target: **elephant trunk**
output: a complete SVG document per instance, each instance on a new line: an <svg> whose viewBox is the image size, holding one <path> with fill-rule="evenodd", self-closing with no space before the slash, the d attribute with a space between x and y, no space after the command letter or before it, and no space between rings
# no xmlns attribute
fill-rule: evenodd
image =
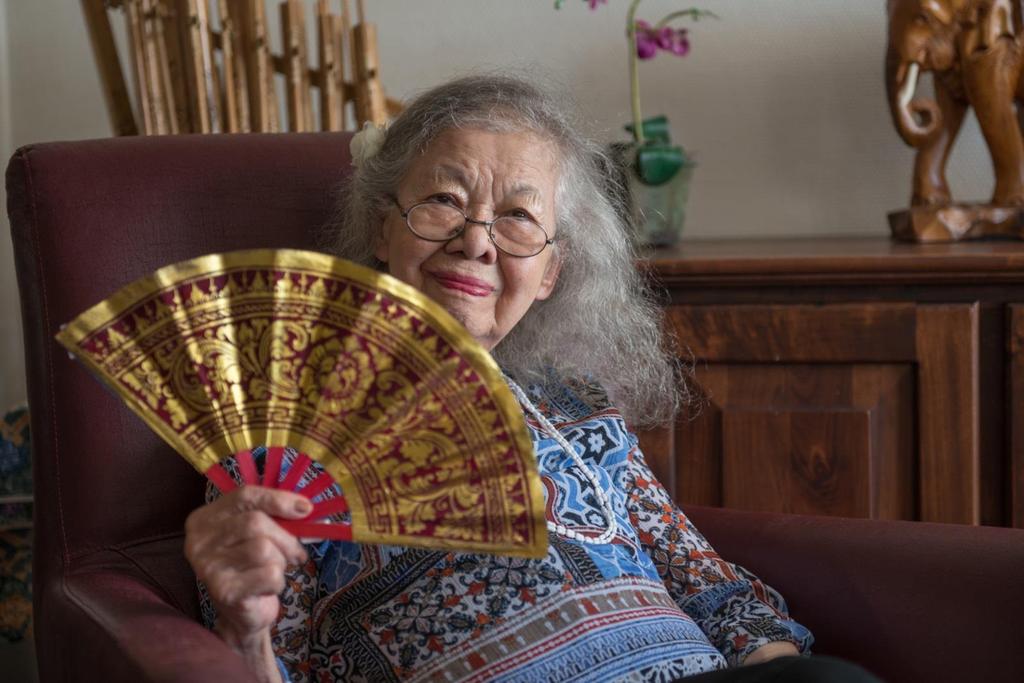
<svg viewBox="0 0 1024 683"><path fill-rule="evenodd" d="M915 97L920 70L919 63L912 61L903 61L891 47L886 66L886 79L889 104L894 123L901 138L911 147L920 147L932 139L939 131L941 123L941 114L937 105L933 100Z"/></svg>

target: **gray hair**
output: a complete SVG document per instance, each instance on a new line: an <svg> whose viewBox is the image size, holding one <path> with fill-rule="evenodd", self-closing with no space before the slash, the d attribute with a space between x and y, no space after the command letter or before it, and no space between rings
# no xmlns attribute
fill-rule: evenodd
<svg viewBox="0 0 1024 683"><path fill-rule="evenodd" d="M601 384L631 425L664 424L674 416L686 391L673 350L665 345L660 323L662 315L643 277L634 266L635 254L627 234L627 219L610 198L623 189L605 172L610 166L602 147L577 132L574 120L552 95L524 80L508 76L482 75L459 78L427 91L412 101L389 127L382 148L354 171L343 190L340 221L343 226L332 245L339 256L382 270L387 267L373 256L379 232L407 169L437 136L453 128L475 128L499 132L531 132L552 143L560 153L561 166L556 194L556 257L561 259L561 271L550 298L535 302L508 335L493 349L493 356L507 373L521 383L544 381L553 371L557 377L583 379Z"/></svg>

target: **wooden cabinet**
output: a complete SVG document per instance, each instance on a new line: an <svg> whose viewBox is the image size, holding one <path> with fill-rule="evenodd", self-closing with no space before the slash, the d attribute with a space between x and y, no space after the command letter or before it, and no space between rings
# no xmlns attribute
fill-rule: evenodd
<svg viewBox="0 0 1024 683"><path fill-rule="evenodd" d="M859 239L696 242L649 254L644 264L665 299L667 325L682 347L703 397L695 408L669 428L641 434L643 446L657 473L680 502L792 513L1024 526L1024 244L1001 242L952 245L898 245L875 238Z"/></svg>

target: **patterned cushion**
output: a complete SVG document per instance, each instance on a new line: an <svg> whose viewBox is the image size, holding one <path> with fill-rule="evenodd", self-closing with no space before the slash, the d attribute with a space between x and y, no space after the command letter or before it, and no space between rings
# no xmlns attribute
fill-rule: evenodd
<svg viewBox="0 0 1024 683"><path fill-rule="evenodd" d="M0 424L0 638L13 642L21 641L31 628L31 544L32 494L29 419L28 408L22 407L7 412Z"/></svg>
<svg viewBox="0 0 1024 683"><path fill-rule="evenodd" d="M13 643L21 640L31 631L31 530L27 528L0 531L0 638Z"/></svg>
<svg viewBox="0 0 1024 683"><path fill-rule="evenodd" d="M0 423L0 500L10 496L32 495L29 424L29 415L27 407L22 406L7 412Z"/></svg>

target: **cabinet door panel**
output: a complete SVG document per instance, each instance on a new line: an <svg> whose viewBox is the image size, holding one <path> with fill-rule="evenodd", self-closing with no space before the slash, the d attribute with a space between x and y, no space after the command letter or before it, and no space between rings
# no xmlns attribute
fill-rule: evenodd
<svg viewBox="0 0 1024 683"><path fill-rule="evenodd" d="M675 488L681 503L716 505L752 510L913 520L916 510L914 471L914 370L909 364L817 365L721 365L700 368L694 377L706 394L706 406L695 419L679 421L674 440L677 458Z"/></svg>
<svg viewBox="0 0 1024 683"><path fill-rule="evenodd" d="M674 334L696 358L720 361L765 362L784 360L790 362L831 362L839 360L854 360L868 362L913 361L916 357L915 337L916 305L907 303L878 303L873 304L680 306L670 307L668 322Z"/></svg>
<svg viewBox="0 0 1024 683"><path fill-rule="evenodd" d="M696 382L708 392L709 402L696 420L680 419L671 442L675 470L664 466L662 476L675 475L671 488L681 501L709 505L738 505L765 509L979 524L982 492L979 420L979 304L866 303L802 304L672 305L667 310L667 325L697 362ZM842 486L826 499L797 488L800 475L793 469L809 439L821 443L845 433L841 449L836 441L823 462L840 466ZM770 452L770 471L779 483L777 491L755 491L758 473L753 470L742 483L742 469L723 470L725 459L739 463L746 448ZM986 505L998 507L1004 493L985 488Z"/></svg>
<svg viewBox="0 0 1024 683"><path fill-rule="evenodd" d="M919 307L917 328L918 384L920 438L919 449L921 519L928 521L980 524L980 456L978 355L978 314L976 305L925 305Z"/></svg>
<svg viewBox="0 0 1024 683"><path fill-rule="evenodd" d="M723 504L730 508L803 514L826 514L857 517L877 516L871 514L872 485L869 479L878 454L870 452L871 413L866 410L757 410L741 408L724 413L722 458Z"/></svg>
<svg viewBox="0 0 1024 683"><path fill-rule="evenodd" d="M1010 400L1008 408L1008 419L1010 426L1009 479L1010 481L1010 524L1015 527L1024 528L1024 304L1011 304L1009 308L1009 337L1007 344L1010 356L1009 363L1009 374Z"/></svg>

